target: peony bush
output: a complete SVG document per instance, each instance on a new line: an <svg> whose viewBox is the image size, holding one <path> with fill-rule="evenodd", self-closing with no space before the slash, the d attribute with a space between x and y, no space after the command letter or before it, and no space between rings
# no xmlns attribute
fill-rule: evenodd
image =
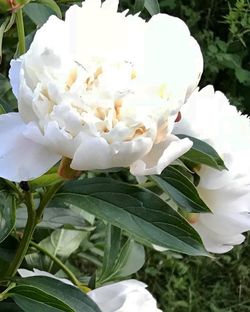
<svg viewBox="0 0 250 312"><path fill-rule="evenodd" d="M145 246L160 252L184 253L193 256L208 256L212 253L225 253L244 241L244 233L250 230L250 212L249 195L250 191L249 158L250 128L249 117L241 114L229 102L225 95L210 85L200 89L198 85L203 69L203 57L199 46L184 22L178 18L158 12L158 1L149 1L146 7L153 16L147 20L127 10L120 12L118 0L86 0L68 7L63 20L61 9L54 0L44 1L0 1L1 12L5 12L5 20L1 28L2 36L15 26L18 36L17 53L10 62L9 81L17 103L17 109L6 111L1 105L0 126L0 284L0 309L30 312L34 309L38 311L94 312L161 311L168 307L159 307L144 283L130 278L146 264ZM25 34L26 18L33 19L40 5L41 14L50 15L32 34ZM33 39L26 49L30 35Z"/></svg>

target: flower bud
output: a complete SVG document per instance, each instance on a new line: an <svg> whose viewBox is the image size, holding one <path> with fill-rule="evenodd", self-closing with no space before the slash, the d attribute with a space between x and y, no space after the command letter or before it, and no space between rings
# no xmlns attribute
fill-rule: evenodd
<svg viewBox="0 0 250 312"><path fill-rule="evenodd" d="M28 0L0 0L0 13L14 12L22 7L27 1Z"/></svg>

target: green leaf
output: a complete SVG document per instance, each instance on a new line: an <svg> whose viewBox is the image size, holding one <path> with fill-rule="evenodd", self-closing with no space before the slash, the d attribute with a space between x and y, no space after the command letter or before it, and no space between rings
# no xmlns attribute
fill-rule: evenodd
<svg viewBox="0 0 250 312"><path fill-rule="evenodd" d="M144 6L151 16L155 15L156 14L160 13L160 8L158 0L145 0Z"/></svg>
<svg viewBox="0 0 250 312"><path fill-rule="evenodd" d="M105 245L105 249L103 263L102 272L99 278L98 277L98 282L102 284L105 282L119 279L123 277L126 277L138 271L143 265L145 261L145 254L144 247L136 242L132 239L128 237L121 249L121 230L116 227L108 225L107 237Z"/></svg>
<svg viewBox="0 0 250 312"><path fill-rule="evenodd" d="M144 8L145 0L135 0L134 7L134 13L141 12Z"/></svg>
<svg viewBox="0 0 250 312"><path fill-rule="evenodd" d="M145 189L135 186L104 178L94 178L92 179L87 179L70 182L60 189L51 203L52 206L64 207L75 206L79 207L116 226L128 232L137 239L146 243L159 245L172 250L192 255L207 255L199 236L186 220L175 211L165 202L155 194Z"/></svg>
<svg viewBox="0 0 250 312"><path fill-rule="evenodd" d="M110 224L108 224L107 229L105 245L103 263L102 268L102 272L100 278L100 279L104 279L106 277L110 275L115 264L118 255L120 250L121 240L121 229Z"/></svg>
<svg viewBox="0 0 250 312"><path fill-rule="evenodd" d="M15 224L16 214L16 207L15 198L7 195L7 194L1 191L0 194L0 242L1 242L9 235L13 228Z"/></svg>
<svg viewBox="0 0 250 312"><path fill-rule="evenodd" d="M11 89L11 86L8 80L4 75L0 74L0 95L1 97Z"/></svg>
<svg viewBox="0 0 250 312"><path fill-rule="evenodd" d="M17 286L11 289L9 293L16 303L16 304L22 308L24 312L57 312L61 311L68 312L101 312L97 306L90 298L77 288L66 284L58 280L52 278L41 276L34 277L30 277L17 280Z"/></svg>
<svg viewBox="0 0 250 312"><path fill-rule="evenodd" d="M25 5L23 9L25 13L37 26L41 26L42 25L47 21L50 16L54 14L53 10L41 4L37 3L30 3L26 5Z"/></svg>
<svg viewBox="0 0 250 312"><path fill-rule="evenodd" d="M35 2L40 3L46 6L55 12L57 16L61 19L62 19L62 15L61 10L60 8L54 0L38 0Z"/></svg>
<svg viewBox="0 0 250 312"><path fill-rule="evenodd" d="M214 168L218 170L222 170L227 169L223 161L216 151L215 150L215 149L205 142L193 137L191 137L186 135L178 134L177 136L181 139L186 137L190 139L193 143L193 145L191 149L182 156L181 155L181 160L190 162L194 164L194 165L199 164L204 164L210 167Z"/></svg>
<svg viewBox="0 0 250 312"><path fill-rule="evenodd" d="M124 245L117 260L116 264L113 270L112 276L117 278L126 277L132 274L137 272L140 268L141 269L145 262L145 254L144 247L141 245L135 242L134 240L128 239L126 243Z"/></svg>
<svg viewBox="0 0 250 312"><path fill-rule="evenodd" d="M54 256L59 257L63 259L67 259L79 246L82 241L86 236L87 234L86 232L74 230L59 229L54 231L51 235L40 242L39 245L50 253ZM53 265L53 261L49 257L45 256L36 253L34 254L27 254L26 259L27 263L31 266L35 266L42 270L51 271Z"/></svg>
<svg viewBox="0 0 250 312"><path fill-rule="evenodd" d="M200 197L195 187L191 181L178 170L175 168L170 166L165 170L161 176L151 176L151 179L165 192L176 202L179 207L189 212L194 212L198 213L211 212L210 210Z"/></svg>

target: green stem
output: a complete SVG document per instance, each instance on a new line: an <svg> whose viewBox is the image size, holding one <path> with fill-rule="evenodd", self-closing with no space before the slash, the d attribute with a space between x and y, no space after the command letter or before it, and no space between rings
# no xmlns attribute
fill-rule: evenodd
<svg viewBox="0 0 250 312"><path fill-rule="evenodd" d="M20 56L26 52L25 33L24 27L23 16L22 9L19 9L16 13L16 22L18 37L18 43L19 41L18 50Z"/></svg>
<svg viewBox="0 0 250 312"><path fill-rule="evenodd" d="M50 258L62 269L72 282L74 284L77 286L80 286L81 284L80 282L73 273L73 272L68 269L61 260L57 258L57 257L53 255L45 249L43 248L39 245L34 242L31 241L30 244L32 246L46 255Z"/></svg>
<svg viewBox="0 0 250 312"><path fill-rule="evenodd" d="M0 295L0 302L6 299L11 295L8 293L9 291L10 290L16 286L16 285L15 283L11 283L7 288L7 289L4 290Z"/></svg>
<svg viewBox="0 0 250 312"><path fill-rule="evenodd" d="M7 271L6 274L7 278L12 277L16 274L17 270L20 266L25 256L29 246L30 241L31 241L35 226L36 215L34 203L33 196L31 192L26 192L25 195L25 202L27 207L28 215L26 226L24 230L23 236L21 240L20 244L17 250L16 254Z"/></svg>
<svg viewBox="0 0 250 312"><path fill-rule="evenodd" d="M64 182L64 181L58 183L51 186L43 196L40 202L39 206L36 211L34 204L33 195L30 191L24 193L24 198L27 209L28 215L27 221L21 241L14 258L9 267L6 273L6 277L10 278L14 276L22 263L32 239L33 234L36 226L42 219L43 212L48 203Z"/></svg>

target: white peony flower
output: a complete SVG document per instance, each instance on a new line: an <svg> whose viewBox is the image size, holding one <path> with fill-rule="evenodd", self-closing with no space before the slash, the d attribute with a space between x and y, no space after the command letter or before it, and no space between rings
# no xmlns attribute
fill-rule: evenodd
<svg viewBox="0 0 250 312"><path fill-rule="evenodd" d="M0 115L0 176L13 181L30 180L40 176L63 157L72 159L71 168L77 170L107 169L114 167L130 167L131 174L140 175L159 173L171 162L187 151L193 144L187 139L181 140L171 134L178 111L185 100L197 85L203 68L202 56L198 44L190 34L184 22L177 18L164 14L155 15L147 23L137 15L127 15L127 11L121 13L117 12L118 0L107 0L101 4L101 0L86 0L81 7L74 5L67 11L65 21L60 20L54 16L50 17L47 23L37 32L29 50L17 60L12 60L9 75L13 91L17 98L19 113Z"/></svg>
<svg viewBox="0 0 250 312"><path fill-rule="evenodd" d="M127 280L111 284L98 288L87 293L87 294L99 307L102 312L128 312L132 311L137 312L162 312L157 307L156 301L149 292L144 288L148 287L143 283L136 280ZM60 279L49 273L35 269L31 271L24 269L19 269L18 272L22 277L39 276L45 276L57 279L63 282L68 284L73 285L71 282L65 279Z"/></svg>
<svg viewBox="0 0 250 312"><path fill-rule="evenodd" d="M129 312L133 311L138 312L161 312L161 310L157 308L157 303L150 293L150 292L145 289L147 286L143 283L136 280L126 280L101 287L89 292L88 294L94 302L98 305L102 312Z"/></svg>
<svg viewBox="0 0 250 312"><path fill-rule="evenodd" d="M196 214L191 216L190 221L195 229L199 232L208 251L218 253L223 253L229 251L235 245L242 243L245 237L241 233L250 230L250 165L249 161L250 155L250 121L248 117L240 114L234 106L230 105L228 100L222 92L214 92L213 86L208 86L201 90L194 92L181 110L182 118L180 122L176 123L173 133L181 133L195 137L206 142L215 148L224 161L228 170L220 171L213 169L203 165L197 172L200 177L200 182L198 187L198 191L201 197L208 206L212 210L213 214Z"/></svg>

